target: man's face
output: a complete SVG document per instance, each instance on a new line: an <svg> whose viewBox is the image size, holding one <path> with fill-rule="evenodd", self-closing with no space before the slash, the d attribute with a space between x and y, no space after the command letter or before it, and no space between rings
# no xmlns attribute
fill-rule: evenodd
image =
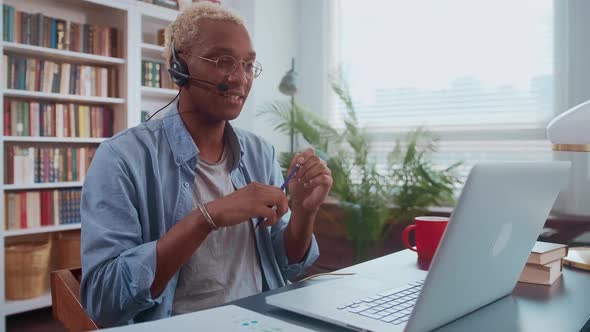
<svg viewBox="0 0 590 332"><path fill-rule="evenodd" d="M207 19L199 20L200 39L191 47L190 56L179 54L187 63L190 74L193 78L206 80L216 84L223 83L230 88L226 91L218 91L216 87L211 85L194 83L187 84L184 88L189 90L192 104L191 109L198 112L201 117L215 122L232 120L238 117L252 86L252 79L245 74L242 60L247 62L255 59L255 53L248 33L244 26L231 22ZM213 62L198 58L200 57L215 60L228 55L236 59L237 69L231 74L223 73Z"/></svg>

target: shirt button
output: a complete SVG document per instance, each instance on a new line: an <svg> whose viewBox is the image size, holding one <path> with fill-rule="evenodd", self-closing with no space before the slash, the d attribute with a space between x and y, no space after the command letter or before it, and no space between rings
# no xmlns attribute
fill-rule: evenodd
<svg viewBox="0 0 590 332"><path fill-rule="evenodd" d="M189 187L189 183L187 182L185 182L184 185L185 188L188 188Z"/></svg>

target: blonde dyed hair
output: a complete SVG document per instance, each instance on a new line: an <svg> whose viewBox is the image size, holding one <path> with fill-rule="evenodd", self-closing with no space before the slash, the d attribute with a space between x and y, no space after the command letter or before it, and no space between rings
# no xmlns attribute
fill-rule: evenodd
<svg viewBox="0 0 590 332"><path fill-rule="evenodd" d="M165 31L165 48L164 55L168 65L170 64L172 55L171 44L172 38L177 52L190 50L195 43L200 41L199 30L199 26L198 22L202 19L210 19L231 22L245 26L243 18L233 10L218 4L207 2L200 2L192 5L183 11L177 16L176 20L169 24Z"/></svg>

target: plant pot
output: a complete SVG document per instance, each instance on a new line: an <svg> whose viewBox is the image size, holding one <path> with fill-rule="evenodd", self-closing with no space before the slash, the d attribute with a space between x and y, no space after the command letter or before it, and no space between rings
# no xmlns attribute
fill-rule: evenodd
<svg viewBox="0 0 590 332"><path fill-rule="evenodd" d="M384 239L381 246L378 251L373 254L373 256L379 257L400 251L406 249L402 237L403 230L412 222L408 220L403 220L391 219L388 223L384 232ZM410 236L410 242L413 243L413 232Z"/></svg>
<svg viewBox="0 0 590 332"><path fill-rule="evenodd" d="M314 232L320 252L320 256L313 265L306 271L306 275L329 272L345 268L360 262L355 262L353 244L347 237L344 215L345 211L339 203L335 202L327 202L322 205L314 226ZM372 259L396 252L405 249L402 239L402 235L404 228L411 222L404 220L390 220L384 234L384 239L380 245L376 243L372 244L367 259Z"/></svg>
<svg viewBox="0 0 590 332"><path fill-rule="evenodd" d="M333 271L353 265L354 261L353 245L346 235L346 230L344 222L344 210L337 204L331 203L327 203L322 205L314 226L314 232L320 251L320 255L314 264L313 268L318 271L317 273Z"/></svg>

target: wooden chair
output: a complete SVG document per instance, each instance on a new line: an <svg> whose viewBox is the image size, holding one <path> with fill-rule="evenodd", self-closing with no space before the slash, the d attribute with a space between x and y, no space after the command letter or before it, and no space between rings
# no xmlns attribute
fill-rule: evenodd
<svg viewBox="0 0 590 332"><path fill-rule="evenodd" d="M87 314L83 308L80 301L80 291L81 269L77 268L74 269L66 269L54 271L51 274L52 316L59 321L70 331L81 331L96 330L100 328L98 324L93 321Z"/></svg>

